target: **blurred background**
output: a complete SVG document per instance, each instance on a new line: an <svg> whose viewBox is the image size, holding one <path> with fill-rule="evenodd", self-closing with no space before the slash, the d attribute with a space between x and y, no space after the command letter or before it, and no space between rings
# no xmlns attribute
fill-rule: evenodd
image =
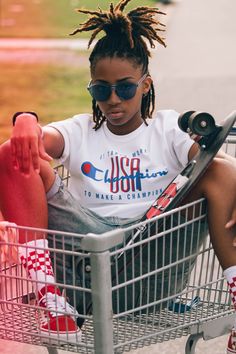
<svg viewBox="0 0 236 354"><path fill-rule="evenodd" d="M91 100L86 88L90 77L88 59L89 52L84 44L85 34L81 34L75 38L69 35L78 25L84 21L85 17L77 13L74 9L82 7L95 9L99 6L104 9L110 4L110 0L85 0L81 1L75 0L0 0L0 143L8 138L11 125L11 118L14 112L18 111L31 110L36 111L39 115L42 123L47 123L48 121L64 119L76 113L81 113L90 111ZM145 0L145 5L155 6L157 1ZM139 0L134 0L131 7L144 4ZM21 39L27 39L23 44Z"/></svg>
<svg viewBox="0 0 236 354"><path fill-rule="evenodd" d="M104 9L110 4L111 0L0 0L0 143L8 138L11 125L11 117L15 111L34 110L39 114L41 123L67 118L75 114L91 111L90 97L86 89L90 77L88 60L87 39L90 34L68 35L87 18L74 10L83 7L96 10L99 6ZM137 6L156 6L165 12L167 16L161 16L161 21L166 24L166 38L167 48L158 47L152 51L151 70L156 89L157 101L157 109L174 109L180 112L188 110L204 110L214 115L217 120L221 120L236 107L235 101L236 71L235 67L236 55L235 41L236 37L236 0L132 0L127 9Z"/></svg>

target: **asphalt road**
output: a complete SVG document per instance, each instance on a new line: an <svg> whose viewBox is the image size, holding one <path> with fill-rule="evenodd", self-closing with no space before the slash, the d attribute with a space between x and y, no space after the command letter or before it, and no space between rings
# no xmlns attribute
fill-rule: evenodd
<svg viewBox="0 0 236 354"><path fill-rule="evenodd" d="M217 120L221 120L232 111L236 109L236 69L235 65L236 53L236 23L235 18L236 8L236 4L235 0L182 0L170 6L170 15L168 19L166 38L167 48L159 48L155 51L154 58L152 62L152 74L156 82L157 100L158 108L174 108L180 112L188 110L195 110L206 111L214 115Z"/></svg>

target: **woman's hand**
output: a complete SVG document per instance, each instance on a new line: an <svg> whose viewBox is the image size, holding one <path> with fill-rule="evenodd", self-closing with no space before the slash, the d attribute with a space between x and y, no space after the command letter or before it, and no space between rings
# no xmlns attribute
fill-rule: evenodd
<svg viewBox="0 0 236 354"><path fill-rule="evenodd" d="M12 159L14 168L19 170L22 173L27 176L29 176L32 167L38 174L40 169L40 158L50 162L52 159L46 152L44 147L43 140L43 131L37 120L35 116L29 113L21 113L17 118L14 126L12 131L11 142Z"/></svg>

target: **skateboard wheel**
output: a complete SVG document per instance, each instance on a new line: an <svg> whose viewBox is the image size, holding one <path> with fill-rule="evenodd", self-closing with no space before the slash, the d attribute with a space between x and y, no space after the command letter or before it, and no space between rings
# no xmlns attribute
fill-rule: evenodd
<svg viewBox="0 0 236 354"><path fill-rule="evenodd" d="M189 118L189 127L192 133L195 134L202 136L207 136L211 134L216 128L215 120L214 120L213 116L208 113L204 112L194 112Z"/></svg>
<svg viewBox="0 0 236 354"><path fill-rule="evenodd" d="M179 127L182 131L187 132L187 131L189 127L189 119L192 114L196 112L194 111L187 111L183 113L179 116L178 121L178 125Z"/></svg>

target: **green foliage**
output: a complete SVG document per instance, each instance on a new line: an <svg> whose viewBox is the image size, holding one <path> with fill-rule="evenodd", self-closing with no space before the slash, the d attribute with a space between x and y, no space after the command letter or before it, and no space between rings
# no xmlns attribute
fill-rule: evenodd
<svg viewBox="0 0 236 354"><path fill-rule="evenodd" d="M57 66L49 64L20 64L14 63L14 65L1 63L0 78L1 93L0 98L0 104L1 108L0 117L0 144L9 137L11 126L11 116L17 111L23 111L28 110L36 111L39 115L41 123L45 124L51 121L59 120L67 118L75 114L85 112L91 112L91 99L89 94L86 89L89 79L89 70L84 68L76 67L70 67L59 65Z"/></svg>
<svg viewBox="0 0 236 354"><path fill-rule="evenodd" d="M0 85L1 89L0 98L0 143L6 140L9 136L11 125L11 116L17 111L31 110L35 111L39 114L41 122L46 124L47 122L66 118L78 113L87 112L91 112L91 99L86 89L87 84L89 80L89 66L87 60L87 55L83 54L83 58L79 57L77 63L66 63L60 59L56 62L52 63L46 63L36 59L33 63L25 61L21 62L17 59L6 62L1 62L0 69ZM25 38L69 38L68 34L78 27L79 24L85 21L86 16L76 13L74 9L80 7L94 9L96 10L99 5L102 9L106 9L112 0L1 0L0 3L0 37ZM133 0L127 7L128 10L137 6L155 6L156 2L152 0ZM80 38L86 35L82 34L74 37ZM32 50L31 56L35 55ZM91 33L87 34L89 38Z"/></svg>

